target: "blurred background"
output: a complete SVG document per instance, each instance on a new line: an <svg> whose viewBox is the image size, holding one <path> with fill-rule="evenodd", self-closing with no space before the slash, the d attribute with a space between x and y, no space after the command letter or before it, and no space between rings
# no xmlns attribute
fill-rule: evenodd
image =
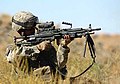
<svg viewBox="0 0 120 84"><path fill-rule="evenodd" d="M31 0L22 0L18 1L14 0L10 1L6 0L1 0L0 3L1 7L0 8L0 13L4 13L12 15L14 15L16 12L24 10L25 11L29 11L33 13L34 14L39 17L40 21L51 21L51 20L58 24L59 23L60 25L62 21L66 21L72 23L74 27L87 27L89 23L93 25L93 27L101 27L103 33L112 33L112 34L116 33L120 33L120 16L119 18L120 12L120 4L119 6L120 1L118 0L103 0L105 1L97 0L62 0L58 1L54 0L39 0L35 1Z"/></svg>
<svg viewBox="0 0 120 84"><path fill-rule="evenodd" d="M9 35L15 33L11 33L11 17L16 13L20 11L29 11L33 13L34 15L38 16L40 21L44 22L49 21L54 21L55 25L59 25L61 27L64 27L60 24L64 21L69 22L73 24L73 27L77 27L88 28L88 25L91 24L93 28L97 28L101 27L103 29L102 30L95 33L95 35L92 35L93 40L94 39L96 47L96 53L97 57L96 60L96 64L87 72L79 78L76 80L75 84L120 84L120 66L119 68L120 60L120 16L119 18L120 12L120 0L58 0L60 1L54 0L35 0L37 1L29 0L18 0L20 1L14 0L10 1L6 0L1 0L0 3L0 55L0 66L5 66L0 68L0 83L5 84L10 84L22 83L24 84L24 80L26 80L25 84L30 83L28 84L35 83L40 83L40 81L35 81L34 78L22 78L18 80L14 80L10 75L11 70L11 66L10 64L6 62L5 55L6 46L13 43L13 38ZM83 53L84 43L85 39L83 38L78 38L71 42L69 46L71 50L71 51L69 55L69 59L67 64L68 68L68 76L71 76L76 75L84 70L91 62L90 54L89 53L87 49L87 54L86 58L82 57ZM66 78L65 84L68 84L69 81Z"/></svg>

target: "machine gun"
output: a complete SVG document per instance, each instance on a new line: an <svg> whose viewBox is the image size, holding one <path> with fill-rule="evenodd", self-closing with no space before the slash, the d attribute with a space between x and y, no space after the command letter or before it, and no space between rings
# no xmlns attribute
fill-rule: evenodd
<svg viewBox="0 0 120 84"><path fill-rule="evenodd" d="M78 28L72 28L72 25L71 23L63 22L61 23L63 24L70 25L71 27L66 29L55 28L54 23L55 22L47 22L45 23L40 23L37 25L38 29L37 34L33 35L25 36L18 37L14 37L15 44L18 45L30 46L35 45L41 42L46 40L53 41L56 39L59 39L64 38L64 35L69 35L71 39L77 38L81 38L82 36L91 35L89 34L94 34L94 30L95 31L101 30L101 28L92 29L91 26L91 24L89 24L89 28L88 29ZM26 41L18 41L17 43L17 39L24 39L22 40L26 39Z"/></svg>
<svg viewBox="0 0 120 84"><path fill-rule="evenodd" d="M84 47L84 50L83 57L85 57L87 43L88 45L91 57L93 60L92 64L89 65L84 71L79 74L75 76L70 77L71 80L73 80L78 77L80 76L90 69L95 62L95 58L96 56L95 51L95 47L94 42L90 35L95 33L94 32L94 31L98 31L102 29L101 28L97 28L93 29L91 26L91 24L89 24L89 27L84 29L85 28L72 28L72 24L71 23L63 22L61 23L64 24L68 25L71 27L66 29L55 28L54 23L55 22L48 22L44 23L40 23L37 25L38 31L37 29L37 34L33 35L25 36L18 37L14 37L15 44L19 46L23 45L24 46L29 46L36 45L42 42L43 41L47 40L51 41L55 41L53 40L58 39L64 38L65 35L69 35L71 39L78 38L82 38L83 35L86 39ZM61 70L57 69L57 73L58 72L62 75L64 76L64 74L59 71ZM19 39L24 39L21 41L16 41Z"/></svg>

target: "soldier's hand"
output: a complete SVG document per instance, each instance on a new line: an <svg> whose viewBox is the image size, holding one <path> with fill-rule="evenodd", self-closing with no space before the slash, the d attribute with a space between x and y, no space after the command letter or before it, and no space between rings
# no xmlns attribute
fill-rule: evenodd
<svg viewBox="0 0 120 84"><path fill-rule="evenodd" d="M49 50L51 47L52 46L50 41L44 41L40 43L37 45L37 46L40 51L47 50Z"/></svg>
<svg viewBox="0 0 120 84"><path fill-rule="evenodd" d="M61 43L63 46L67 46L71 41L71 39L69 35L65 35L63 41L61 41Z"/></svg>

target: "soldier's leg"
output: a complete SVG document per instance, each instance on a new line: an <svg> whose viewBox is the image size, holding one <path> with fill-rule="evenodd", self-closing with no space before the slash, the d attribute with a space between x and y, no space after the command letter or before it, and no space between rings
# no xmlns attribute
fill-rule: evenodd
<svg viewBox="0 0 120 84"><path fill-rule="evenodd" d="M43 66L45 67L41 67L39 68L34 70L33 73L34 75L41 78L45 81L51 81L51 77L52 79L51 74L50 67L48 66Z"/></svg>

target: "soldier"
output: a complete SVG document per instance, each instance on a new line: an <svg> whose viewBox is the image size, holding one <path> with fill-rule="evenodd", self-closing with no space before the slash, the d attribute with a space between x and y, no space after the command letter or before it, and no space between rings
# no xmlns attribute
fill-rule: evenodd
<svg viewBox="0 0 120 84"><path fill-rule="evenodd" d="M65 75L67 74L66 64L68 59L68 54L70 50L67 46L71 41L69 36L67 35L65 35L63 40L61 41L57 51L55 49L51 43L50 41L44 41L36 45L32 46L13 45L9 45L6 51L6 57L8 62L12 64L12 74L14 74L19 75L23 73L24 74L30 74L32 73L36 75L42 75L44 77L48 78L52 76L55 76L56 68L58 69L56 70L61 72L62 79L65 79ZM19 35L22 36L34 35L35 34L36 26L37 22L38 24L38 17L34 16L33 14L29 12L22 11L17 13L12 17L12 29L18 32ZM25 41L24 39L23 41ZM22 42L22 39L21 40Z"/></svg>

